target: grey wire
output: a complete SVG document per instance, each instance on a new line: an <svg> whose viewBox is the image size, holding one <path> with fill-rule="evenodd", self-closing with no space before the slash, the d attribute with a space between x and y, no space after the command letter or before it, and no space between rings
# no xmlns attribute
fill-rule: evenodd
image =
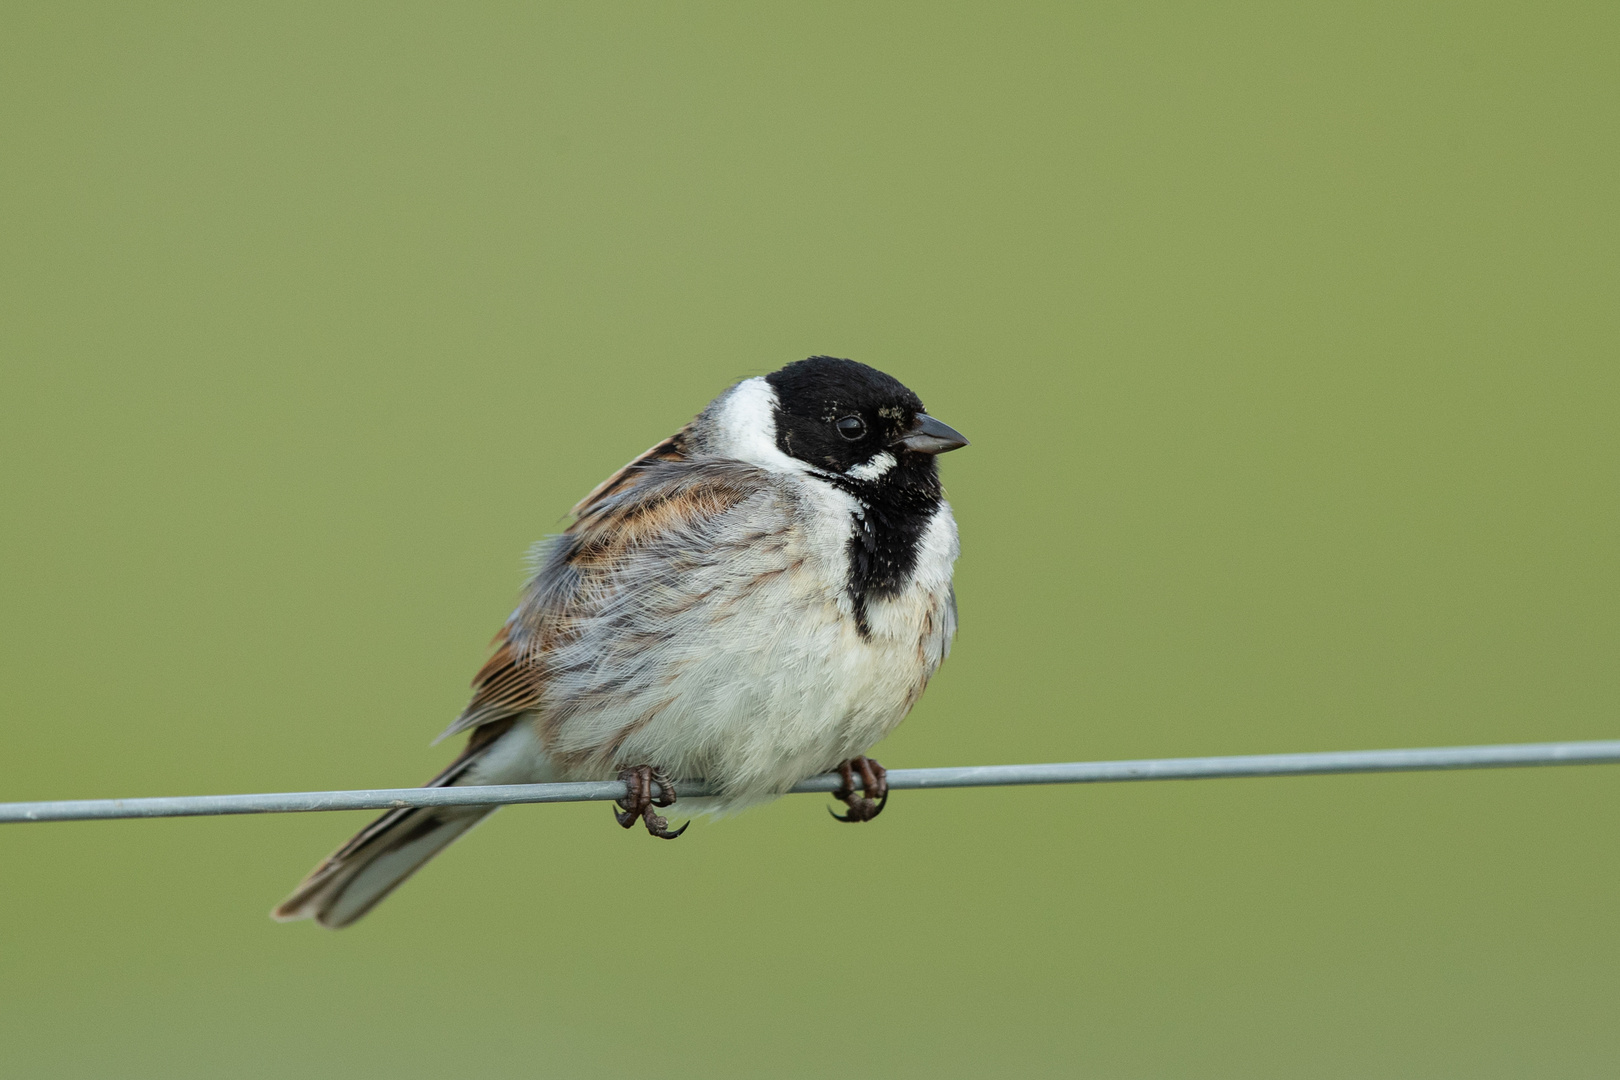
<svg viewBox="0 0 1620 1080"><path fill-rule="evenodd" d="M893 790L1015 785L1282 776L1613 763L1620 763L1620 740L1168 759L888 770L888 785ZM0 803L0 823L166 817L617 800L627 795L625 785L617 781L443 788L419 788L175 797ZM809 778L792 788L792 793L830 793L840 785L837 775L827 774ZM707 791L701 781L676 781L679 794L698 797Z"/></svg>

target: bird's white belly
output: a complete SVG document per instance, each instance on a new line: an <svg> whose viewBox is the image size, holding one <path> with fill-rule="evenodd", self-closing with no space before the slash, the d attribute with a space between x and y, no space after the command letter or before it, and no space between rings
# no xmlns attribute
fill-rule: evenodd
<svg viewBox="0 0 1620 1080"><path fill-rule="evenodd" d="M870 600L867 609L868 635L859 632L846 589L843 545L821 552L792 548L782 555L783 568L723 613L698 611L676 646L667 644L666 677L592 716L573 716L557 747L613 745L611 755L560 769L561 778L607 777L623 765L652 764L678 777L703 777L723 794L715 798L680 802L686 812L729 812L780 795L801 779L825 771L871 747L904 718L945 655L954 623L949 579L957 548L954 522L943 504L925 536L911 584L892 598Z"/></svg>
<svg viewBox="0 0 1620 1080"><path fill-rule="evenodd" d="M826 771L875 744L906 716L936 665L925 653L919 632L863 639L850 618L831 604L800 603L775 608L785 619L758 618L733 630L738 636L706 656L692 659L671 686L673 700L619 749L621 763L653 762L677 776L703 776L724 796L687 809L732 810L781 794L804 777ZM935 598L909 597L910 606L921 608Z"/></svg>
<svg viewBox="0 0 1620 1080"><path fill-rule="evenodd" d="M773 636L770 628L759 628L764 647L739 653L723 652L693 671L691 700L680 702L647 731L647 753L677 751L680 775L703 775L726 792L726 809L782 793L803 777L825 771L875 744L904 717L931 674L920 658L917 639L861 638L850 620L836 612L799 609L799 626ZM744 677L719 695L711 691L722 679Z"/></svg>

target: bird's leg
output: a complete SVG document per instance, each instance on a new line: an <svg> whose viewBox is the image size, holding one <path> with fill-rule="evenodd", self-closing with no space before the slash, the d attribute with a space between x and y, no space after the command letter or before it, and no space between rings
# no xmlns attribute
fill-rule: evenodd
<svg viewBox="0 0 1620 1080"><path fill-rule="evenodd" d="M615 818L622 827L631 829L639 817L651 835L667 839L677 838L684 832L690 821L671 833L666 819L653 811L655 807L661 808L675 805L676 794L673 782L663 771L646 765L622 769L617 778L626 785L627 795L616 802ZM655 782L660 790L656 798L651 792Z"/></svg>
<svg viewBox="0 0 1620 1080"><path fill-rule="evenodd" d="M838 769L842 784L832 794L849 807L846 815L832 814L837 820L847 822L860 822L873 820L884 809L888 795L885 769L876 761L864 756L859 756L840 763ZM855 777L858 771L863 796L856 796Z"/></svg>

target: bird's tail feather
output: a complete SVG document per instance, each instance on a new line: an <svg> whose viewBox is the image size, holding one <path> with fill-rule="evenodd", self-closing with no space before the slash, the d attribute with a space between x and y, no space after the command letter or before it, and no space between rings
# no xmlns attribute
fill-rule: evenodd
<svg viewBox="0 0 1620 1080"><path fill-rule="evenodd" d="M311 918L323 927L344 928L362 917L426 862L494 811L495 807L398 808L379 817L320 864L270 915L279 922ZM502 731L481 730L476 732L467 749L453 764L424 787L454 786Z"/></svg>

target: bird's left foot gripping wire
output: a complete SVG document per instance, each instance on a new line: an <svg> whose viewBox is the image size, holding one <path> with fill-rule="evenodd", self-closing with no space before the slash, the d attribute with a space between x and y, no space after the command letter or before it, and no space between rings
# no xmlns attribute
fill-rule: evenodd
<svg viewBox="0 0 1620 1080"><path fill-rule="evenodd" d="M838 769L842 784L832 795L849 806L847 814L841 815L828 810L837 821L858 822L870 821L880 814L886 805L888 794L886 770L876 761L862 755L840 763ZM856 796L856 777L858 773L863 796Z"/></svg>
<svg viewBox="0 0 1620 1080"><path fill-rule="evenodd" d="M646 765L621 769L617 778L627 786L627 795L616 802L615 818L622 827L630 829L639 818L652 836L667 839L677 838L687 829L690 821L673 831L669 831L667 819L653 812L655 808L664 808L676 804L676 794L673 782L663 771ZM653 794L654 783L658 788L658 795Z"/></svg>

